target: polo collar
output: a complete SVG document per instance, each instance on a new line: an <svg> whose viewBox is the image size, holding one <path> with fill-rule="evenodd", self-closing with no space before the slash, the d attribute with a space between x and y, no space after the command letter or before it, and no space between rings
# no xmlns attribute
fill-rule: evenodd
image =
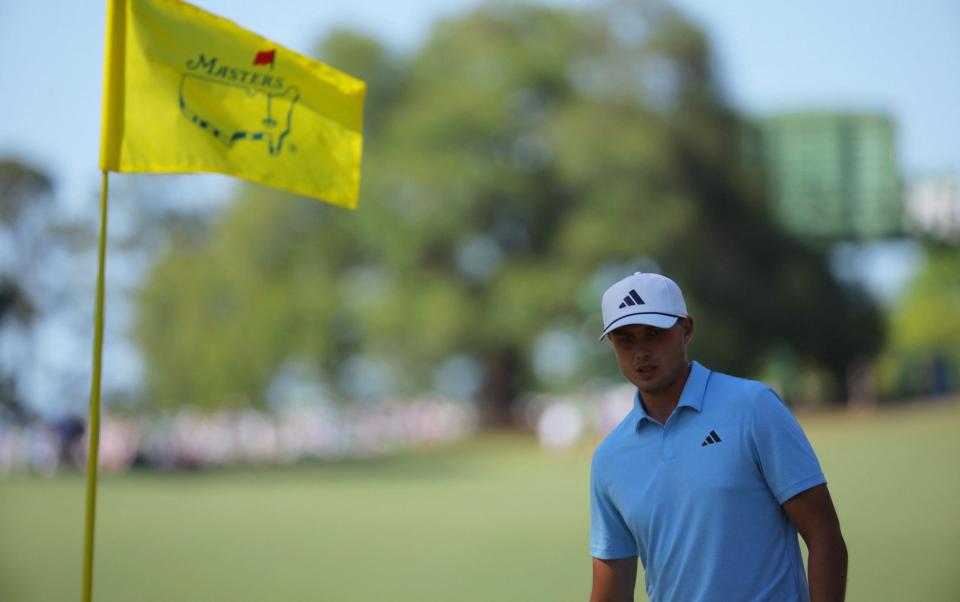
<svg viewBox="0 0 960 602"><path fill-rule="evenodd" d="M696 361L692 361L690 372L678 402L678 407L688 407L698 412L702 411L703 398L711 371L700 364ZM634 412L636 413L638 426L644 420L654 421L646 412L641 401L639 389L636 391L634 402Z"/></svg>

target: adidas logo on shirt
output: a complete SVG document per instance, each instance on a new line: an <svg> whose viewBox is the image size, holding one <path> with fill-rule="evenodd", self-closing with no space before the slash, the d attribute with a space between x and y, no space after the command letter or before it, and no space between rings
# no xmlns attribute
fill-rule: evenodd
<svg viewBox="0 0 960 602"><path fill-rule="evenodd" d="M701 446L705 446L710 445L721 442L721 438L719 436L715 431L711 430L707 437L701 445Z"/></svg>
<svg viewBox="0 0 960 602"><path fill-rule="evenodd" d="M624 297L623 302L619 306L620 310L628 306L641 305L646 304L643 300L638 294L635 289L630 289L628 296Z"/></svg>

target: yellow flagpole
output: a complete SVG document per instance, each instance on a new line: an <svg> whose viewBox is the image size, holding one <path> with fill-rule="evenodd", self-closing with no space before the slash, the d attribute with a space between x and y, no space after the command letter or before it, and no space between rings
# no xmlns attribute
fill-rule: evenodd
<svg viewBox="0 0 960 602"><path fill-rule="evenodd" d="M100 213L101 225L100 229L98 274L96 290L95 321L93 352L93 371L91 383L88 437L86 493L86 510L84 548L83 583L82 602L91 602L92 598L94 535L96 506L98 454L100 427L100 408L101 374L104 321L104 288L107 224L108 172L103 170L102 175Z"/></svg>

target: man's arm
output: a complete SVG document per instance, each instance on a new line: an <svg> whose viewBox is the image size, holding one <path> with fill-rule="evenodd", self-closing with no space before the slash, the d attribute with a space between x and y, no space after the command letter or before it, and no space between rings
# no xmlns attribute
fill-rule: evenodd
<svg viewBox="0 0 960 602"><path fill-rule="evenodd" d="M798 494L785 502L782 507L805 542L809 551L808 562L808 576L811 602L840 602L844 601L847 573L847 550L841 532L838 518L826 484L821 484Z"/></svg>
<svg viewBox="0 0 960 602"><path fill-rule="evenodd" d="M590 602L633 602L637 571L637 557L631 557L622 559L604 560L593 557L593 584Z"/></svg>

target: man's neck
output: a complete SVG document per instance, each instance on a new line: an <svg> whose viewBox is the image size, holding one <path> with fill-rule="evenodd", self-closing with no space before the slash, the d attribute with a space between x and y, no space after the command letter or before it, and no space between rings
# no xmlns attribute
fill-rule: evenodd
<svg viewBox="0 0 960 602"><path fill-rule="evenodd" d="M688 362L686 367L670 387L657 393L641 393L640 398L646 412L651 418L664 425L677 406L692 369L692 363Z"/></svg>

